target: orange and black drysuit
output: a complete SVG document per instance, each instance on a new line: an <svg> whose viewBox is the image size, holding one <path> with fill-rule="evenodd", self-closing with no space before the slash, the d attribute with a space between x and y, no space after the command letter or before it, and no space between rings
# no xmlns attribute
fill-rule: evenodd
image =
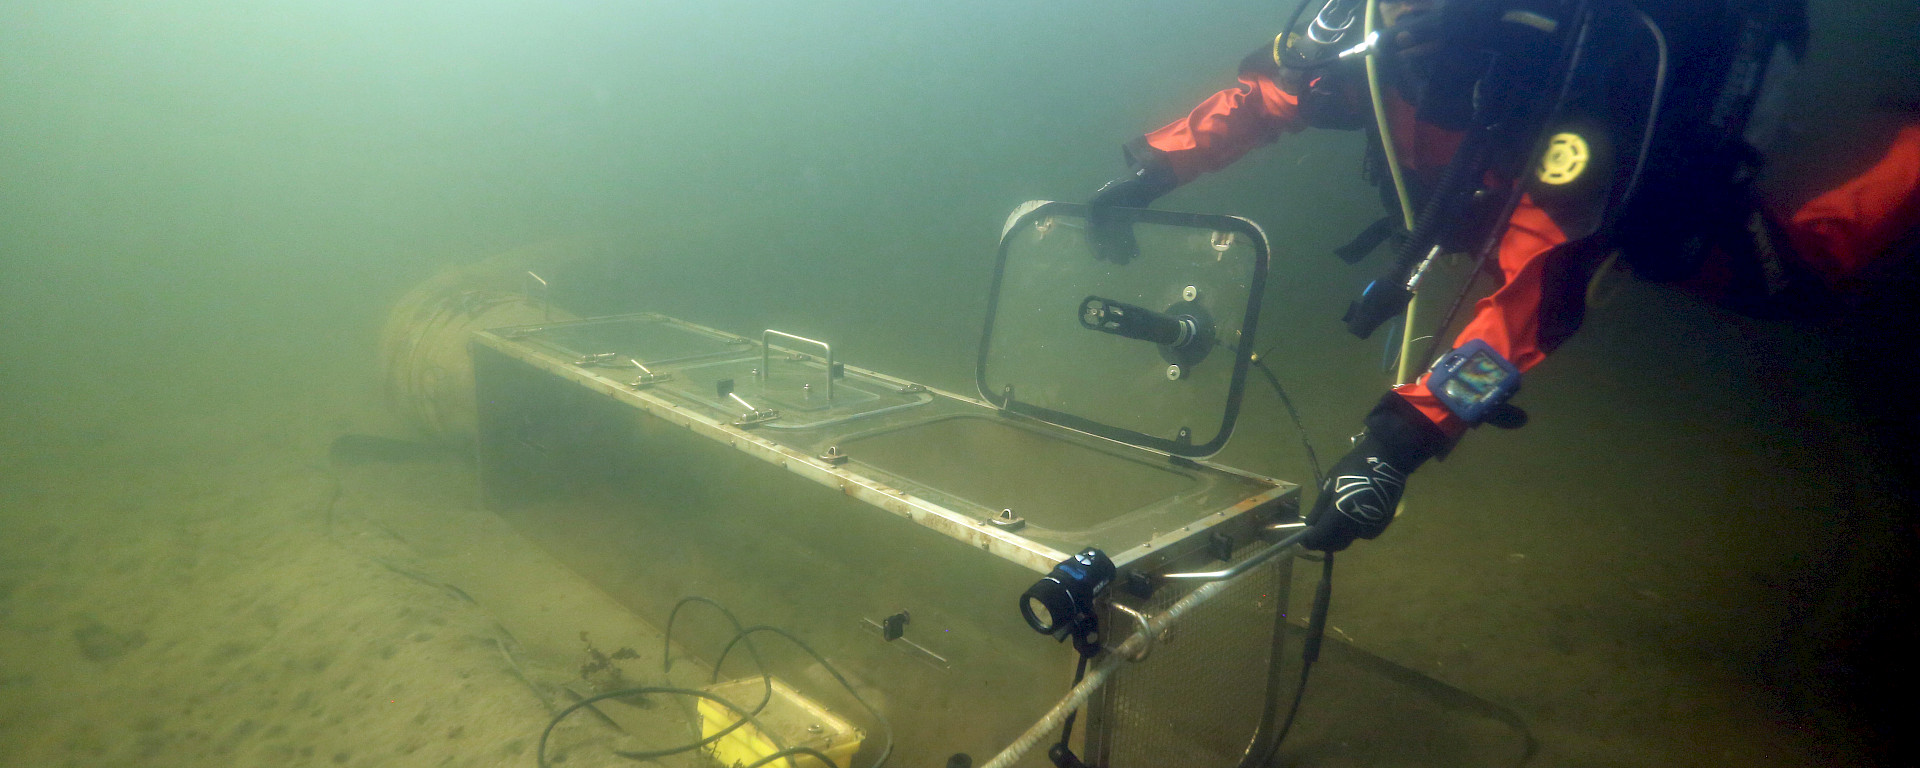
<svg viewBox="0 0 1920 768"><path fill-rule="evenodd" d="M1859 272L1920 221L1920 125L1900 131L1885 158L1864 174L1790 212L1776 212L1739 200L1701 201L1701 218L1713 218L1720 235L1680 274L1669 274L1740 309L1761 313L1811 306L1809 286L1834 285ZM1304 73L1282 68L1264 49L1244 59L1237 86L1214 94L1184 117L1126 144L1125 151L1136 176L1158 176L1161 192L1228 165L1251 150L1308 127L1361 128L1373 122L1357 64ZM1514 208L1487 268L1503 278L1500 287L1478 302L1455 343L1481 339L1523 372L1535 366L1580 326L1586 285L1601 261L1614 248L1658 251L1671 245L1672 220L1638 230L1635 237L1570 240L1550 209L1527 196ZM1367 419L1369 433L1384 433L1388 445L1417 446L1366 459L1372 484L1392 486L1378 503L1342 510L1362 523L1358 531L1325 548L1343 548L1353 535L1371 539L1385 529L1407 472L1427 458L1443 454L1468 427L1428 391L1425 377L1395 389ZM1385 99L1397 159L1416 188L1445 167L1462 135L1415 119L1415 108L1391 91ZM1324 499L1370 484L1357 475L1344 485L1337 468L1321 490ZM1726 186L1722 198L1741 197L1745 191Z"/></svg>
<svg viewBox="0 0 1920 768"><path fill-rule="evenodd" d="M1128 160L1135 165L1163 165L1180 185L1228 165L1251 150L1308 127L1356 127L1350 115L1312 120L1315 97L1336 100L1344 107L1365 94L1349 85L1342 93L1279 68L1263 50L1247 58L1239 74L1240 86L1214 94L1185 116L1126 145ZM1900 130L1889 153L1869 171L1786 215L1764 214L1787 240L1775 254L1794 263L1764 264L1763 269L1804 267L1830 285L1858 273L1920 219L1920 125ZM1481 339L1525 372L1578 328L1582 294L1591 269L1556 262L1567 255L1556 250L1569 240L1547 211L1524 198L1508 222L1493 265L1505 282L1490 295L1480 300L1457 340ZM1413 120L1413 108L1395 96L1387 99L1389 125L1395 133L1397 160L1413 175L1431 174L1444 166L1459 142L1459 134ZM1745 300L1743 265L1732 262L1744 255L1720 249L1688 283L1735 304ZM1426 390L1424 377L1395 391L1451 438L1467 427Z"/></svg>

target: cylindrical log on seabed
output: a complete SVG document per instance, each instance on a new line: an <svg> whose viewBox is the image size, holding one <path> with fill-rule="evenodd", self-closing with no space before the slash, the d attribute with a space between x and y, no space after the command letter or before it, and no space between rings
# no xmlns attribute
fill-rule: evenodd
<svg viewBox="0 0 1920 768"><path fill-rule="evenodd" d="M475 331L576 319L570 314L550 305L544 284L528 273L540 271L575 255L575 244L560 242L522 248L474 264L454 266L437 273L404 295L389 313L380 339L380 360L388 406L425 437L454 448L469 448L475 438L476 425L472 365L467 343Z"/></svg>

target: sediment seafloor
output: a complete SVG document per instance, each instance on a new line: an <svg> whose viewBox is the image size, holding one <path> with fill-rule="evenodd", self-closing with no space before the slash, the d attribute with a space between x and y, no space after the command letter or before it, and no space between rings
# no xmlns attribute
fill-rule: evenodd
<svg viewBox="0 0 1920 768"><path fill-rule="evenodd" d="M452 455L394 463L329 460L331 438L381 420L324 395L297 403L238 405L161 415L131 426L44 436L10 455L0 498L0 764L24 766L462 766L529 765L549 714L593 689L582 673L589 642L605 653L634 649L617 663L632 683L659 684L660 635L476 505L471 465ZM629 741L657 746L685 741L687 720L677 704L652 714L612 701L599 706L626 725L625 734L593 716L570 718L555 732L548 759L571 765L630 764L609 751ZM699 665L681 665L678 683L699 685ZM691 754L664 764L697 764Z"/></svg>

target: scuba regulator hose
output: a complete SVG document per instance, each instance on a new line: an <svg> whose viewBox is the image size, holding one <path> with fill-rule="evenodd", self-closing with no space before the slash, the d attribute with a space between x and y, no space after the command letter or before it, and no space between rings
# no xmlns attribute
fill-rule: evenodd
<svg viewBox="0 0 1920 768"><path fill-rule="evenodd" d="M1377 44L1365 52L1364 63L1370 101L1375 116L1376 128L1381 139L1385 161L1394 190L1402 225L1410 232L1414 227L1413 210L1401 167L1395 153L1390 123L1386 116L1383 91L1380 85ZM1405 307L1399 364L1396 370L1396 384L1409 383L1407 359L1411 348L1414 320L1418 304L1417 297L1410 296ZM1375 40L1379 18L1378 0L1366 0L1363 27L1364 40Z"/></svg>
<svg viewBox="0 0 1920 768"><path fill-rule="evenodd" d="M1465 139L1446 168L1409 232L1396 251L1392 268L1388 273L1367 286L1363 295L1352 304L1343 320L1352 334L1364 339L1391 317L1404 313L1410 323L1413 316L1411 305L1417 268L1438 254L1438 230L1445 223L1452 223L1464 212L1478 186L1477 178L1483 171L1498 139L1490 127L1476 127Z"/></svg>

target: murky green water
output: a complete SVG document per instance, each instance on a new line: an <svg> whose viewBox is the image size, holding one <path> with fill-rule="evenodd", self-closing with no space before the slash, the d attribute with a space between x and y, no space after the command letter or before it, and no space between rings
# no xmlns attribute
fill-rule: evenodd
<svg viewBox="0 0 1920 768"><path fill-rule="evenodd" d="M398 465L374 480L326 466L326 446L339 433L397 431L382 407L373 351L384 313L407 289L440 269L541 241L593 242L552 275L556 300L581 313L654 310L744 334L769 326L831 341L848 361L967 391L994 243L1004 213L1027 198L1080 199L1121 169L1117 144L1231 83L1232 66L1291 10L1276 3L514 3L126 3L23 0L0 7L0 755L27 765L528 764L547 710L521 678L566 680L580 648L568 623L508 654L485 621L382 562L456 566L482 547L426 522L485 527L460 464ZM1539 765L1843 764L1872 736L1850 721L1850 693L1828 685L1834 652L1898 601L1851 590L1901 577L1893 513L1848 398L1834 335L1736 320L1660 287L1635 285L1588 315L1587 328L1526 383L1534 423L1518 433L1478 434L1415 478L1406 519L1343 559L1333 623L1352 644L1519 712L1542 743ZM1352 135L1307 132L1164 200L1164 207L1243 214L1263 224L1276 247L1261 332L1324 460L1332 458L1381 388L1380 349L1340 331L1344 302L1373 275L1327 255L1378 213ZM1866 109L1880 93L1914 93L1916 11L1909 3L1819 3L1793 147L1775 183L1790 196L1830 181L1867 156L1886 121ZM1305 462L1277 401L1254 390L1223 462L1280 478L1305 479ZM486 601L536 627L547 595L567 593L565 570L526 553L528 578L492 584Z"/></svg>

